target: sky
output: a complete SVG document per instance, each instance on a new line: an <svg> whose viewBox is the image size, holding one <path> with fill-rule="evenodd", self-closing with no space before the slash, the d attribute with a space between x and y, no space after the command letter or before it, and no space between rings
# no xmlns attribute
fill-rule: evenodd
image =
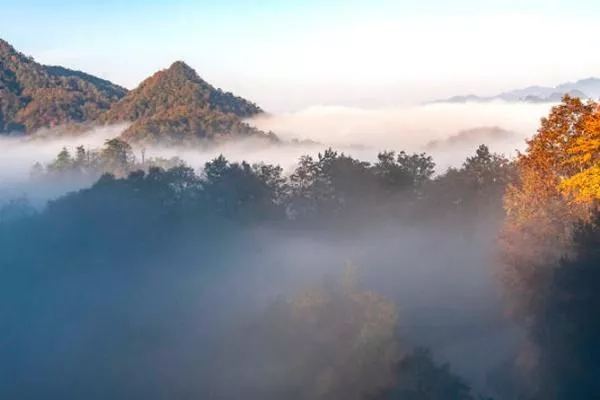
<svg viewBox="0 0 600 400"><path fill-rule="evenodd" d="M388 0L244 0L128 0L81 1L0 0L0 36L21 51L46 64L58 64L95 74L131 89L156 70L168 67L174 60L183 60L196 69L203 78L217 86L249 98L271 112L291 111L317 105L336 105L360 107L376 107L415 103L453 95L474 93L485 95L534 84L549 85L600 75L600 36L596 32L600 3L595 0L521 0L517 1L453 0L392 1Z"/></svg>

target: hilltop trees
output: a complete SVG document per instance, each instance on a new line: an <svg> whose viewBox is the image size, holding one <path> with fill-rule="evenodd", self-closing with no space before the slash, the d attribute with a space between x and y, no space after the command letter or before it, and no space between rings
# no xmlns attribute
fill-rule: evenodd
<svg viewBox="0 0 600 400"><path fill-rule="evenodd" d="M300 224L316 226L332 220L352 224L376 219L385 220L391 217L409 220L423 214L463 218L471 214L473 220L487 215L495 218L501 209L501 197L506 185L514 179L514 165L502 156L490 153L488 147L480 146L474 156L468 158L460 169L450 169L444 174L434 176L435 163L428 154L382 151L374 163L363 161L329 148L315 157L305 156L300 158L296 167L289 176L284 176L281 167L262 163L254 164L230 162L222 156L208 162L199 170L203 183L203 199L222 215L245 219L293 220ZM103 172L124 178L131 172L158 167L166 170L184 165L181 159L142 158L143 162L134 156L132 148L126 141L116 138L107 141L101 150L78 148L73 153L65 148L57 155L56 159L45 167L37 164L32 170L32 176L44 179L44 171L54 178L81 176L97 179Z"/></svg>
<svg viewBox="0 0 600 400"><path fill-rule="evenodd" d="M281 168L269 165L261 164L251 165L245 162L239 163L231 163L222 156L206 163L203 170L203 196L210 206L220 215L241 220L250 220L263 219L267 220L280 219L283 215L284 211L281 198L283 181Z"/></svg>
<svg viewBox="0 0 600 400"><path fill-rule="evenodd" d="M126 142L116 137L115 139L107 140L99 156L99 160L101 167L104 171L114 173L117 175L122 176L129 172L134 164L135 160L131 146Z"/></svg>
<svg viewBox="0 0 600 400"><path fill-rule="evenodd" d="M435 165L431 157L425 154L414 154L387 152L379 153L377 162L373 164L355 159L347 155L329 149L314 158L309 156L301 157L297 167L290 177L290 205L296 218L307 220L322 218L322 214L329 216L357 216L355 211L360 210L368 217L383 216L387 213L397 213L409 206L412 201L424 196L424 185L431 180ZM402 203L402 207L392 207L393 202Z"/></svg>
<svg viewBox="0 0 600 400"><path fill-rule="evenodd" d="M139 170L146 171L153 167L161 168L167 170L184 165L184 161L177 157L173 157L168 159L159 157L146 157L142 148L142 157L136 157L132 145L120 138L115 138L105 141L104 146L99 149L87 149L83 146L79 146L72 150L64 148L57 154L56 158L46 165L37 162L32 168L30 174L33 179L42 180L48 178L69 180L75 178L83 178L91 182L97 179L104 173L109 173L118 177L125 177L131 173Z"/></svg>
<svg viewBox="0 0 600 400"><path fill-rule="evenodd" d="M516 175L514 162L499 154L492 153L487 146L481 145L476 150L474 155L467 158L459 168L450 168L443 174L433 177L429 182L425 182L423 191L425 195L423 200L418 203L420 212L437 213L438 218L449 218L463 221L468 220L481 222L490 221L495 224L504 214L502 198L507 186L515 180Z"/></svg>

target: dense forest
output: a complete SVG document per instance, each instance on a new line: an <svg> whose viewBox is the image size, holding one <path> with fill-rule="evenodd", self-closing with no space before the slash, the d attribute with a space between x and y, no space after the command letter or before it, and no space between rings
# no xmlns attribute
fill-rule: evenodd
<svg viewBox="0 0 600 400"><path fill-rule="evenodd" d="M62 398L165 398L244 398L476 399L475 390L428 350L406 343L398 325L402 319L394 298L360 282L381 261L373 260L372 266L348 253L291 257L290 243L312 237L322 243L369 242L380 248L373 232L399 235L403 227L444 224L452 235L473 235L482 218L497 228L503 190L514 175L513 163L481 146L461 167L436 176L434 160L426 154L381 152L375 162L366 162L330 149L315 157L303 156L290 175L275 165L231 162L221 155L196 170L177 159L137 159L128 143L117 137L98 150L63 149L53 162L32 168L32 180L61 182L86 175L98 180L91 186L49 202L42 210L33 209L24 198L7 203L0 213L2 284L2 326L6 327L0 343L0 351L15 363L0 363L3 375L9 378L0 387L0 391L22 397L38 396L41 392ZM332 269L291 277L285 259L292 269L336 263ZM358 266L345 266L344 258Z"/></svg>
<svg viewBox="0 0 600 400"><path fill-rule="evenodd" d="M32 166L32 182L94 181L90 187L63 195L39 210L20 197L0 206L0 375L0 395L4 398L57 398L366 399L594 399L599 397L600 329L594 319L599 309L600 215L600 104L566 96L544 119L522 154L512 161L482 145L458 167L439 172L429 154L383 151L371 162L332 149L300 158L289 175L278 165L232 162L222 155L200 166L189 166L183 160L136 157L131 145L156 141L180 144L231 133L269 138L241 120L262 111L256 105L211 87L182 62L156 74L130 92L82 73L37 64L0 41L0 129L28 131L61 123L93 121L132 123L123 136L108 140L101 149L64 148L50 164ZM442 285L470 281L467 274L490 270L501 287L508 317L524 336L518 352L486 374L486 383L474 385L410 337L411 326L427 311L407 304L417 298L442 296L377 274L390 266L417 274L428 264L436 264L434 280ZM456 307L475 302L471 297ZM460 263L474 264L466 271Z"/></svg>

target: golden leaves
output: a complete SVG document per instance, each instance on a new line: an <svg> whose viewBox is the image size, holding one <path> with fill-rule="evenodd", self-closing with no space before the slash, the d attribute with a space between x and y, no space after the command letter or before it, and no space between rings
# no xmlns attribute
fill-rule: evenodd
<svg viewBox="0 0 600 400"><path fill-rule="evenodd" d="M583 203L587 204L592 202L597 199L600 199L600 165L593 165L580 173L568 178L561 182L560 187L565 193L573 196L573 200L578 203Z"/></svg>

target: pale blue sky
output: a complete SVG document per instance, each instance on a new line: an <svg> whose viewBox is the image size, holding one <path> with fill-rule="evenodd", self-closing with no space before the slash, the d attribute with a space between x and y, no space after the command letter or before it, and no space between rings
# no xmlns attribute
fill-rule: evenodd
<svg viewBox="0 0 600 400"><path fill-rule="evenodd" d="M196 1L174 0L128 0L80 1L0 0L0 36L43 63L60 64L96 74L131 88L157 69L166 67L175 59L183 59L214 84L248 97L271 110L293 109L320 103L365 106L412 102L453 94L475 92L484 94L528 84L551 84L600 74L600 40L595 30L600 12L600 2L595 0L543 1L423 0L419 1L357 0L252 1L234 0Z"/></svg>

